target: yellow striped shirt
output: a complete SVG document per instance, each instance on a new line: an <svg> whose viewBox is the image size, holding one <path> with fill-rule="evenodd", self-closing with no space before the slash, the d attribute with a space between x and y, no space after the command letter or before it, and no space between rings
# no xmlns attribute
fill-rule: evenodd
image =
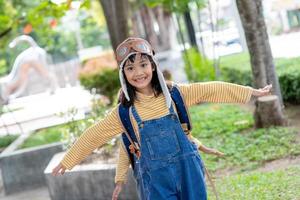
<svg viewBox="0 0 300 200"><path fill-rule="evenodd" d="M63 166L70 170L76 165L78 164L95 149L103 145L109 141L114 137L124 132L123 128L118 116L118 110L116 106L106 117L84 131L83 133L75 143L68 151L61 162ZM245 103L249 101L252 93L252 88L247 86L242 86L235 84L215 81L213 82L209 82L186 84L179 84L179 88L188 107L201 102L230 103ZM162 94L157 97L153 96L147 96L137 92L137 100L135 100L134 105L142 120L148 120L158 118L167 114L169 111L165 103L165 98ZM125 150L119 152L120 157L118 163L117 175L115 180L120 181L125 180L124 175L126 176L129 164L129 161ZM137 124L132 115L130 116L136 133L138 134Z"/></svg>

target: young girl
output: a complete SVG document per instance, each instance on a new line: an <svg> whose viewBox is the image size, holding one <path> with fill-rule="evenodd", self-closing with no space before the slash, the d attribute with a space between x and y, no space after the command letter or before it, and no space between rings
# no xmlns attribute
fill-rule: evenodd
<svg viewBox="0 0 300 200"><path fill-rule="evenodd" d="M119 65L119 73L122 90L121 104L130 107L130 117L136 133L138 134L140 153L136 163L136 177L140 198L144 200L206 200L207 198L200 155L194 145L189 141L184 133L174 108L169 91L162 74L158 67L154 57L154 51L148 42L140 38L128 38L117 47L116 52L116 58ZM81 161L95 149L103 145L117 135L124 132L118 113L118 105L105 118L94 125L88 128L66 154L63 159L53 170L53 175L64 174L66 168L70 170ZM200 102L230 102L245 103L249 101L251 96L262 96L269 93L271 86L266 86L265 88L257 90L252 88L229 83L219 82L209 82L205 83L197 83L182 85L179 87L188 107Z"/></svg>

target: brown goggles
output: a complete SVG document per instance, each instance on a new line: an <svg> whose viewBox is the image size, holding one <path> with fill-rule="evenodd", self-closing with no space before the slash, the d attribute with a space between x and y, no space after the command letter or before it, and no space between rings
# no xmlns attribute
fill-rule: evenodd
<svg viewBox="0 0 300 200"><path fill-rule="evenodd" d="M153 56L153 51L151 46L146 40L139 38L128 38L117 47L116 52L116 58L118 63L120 64L130 53L135 52L148 54Z"/></svg>

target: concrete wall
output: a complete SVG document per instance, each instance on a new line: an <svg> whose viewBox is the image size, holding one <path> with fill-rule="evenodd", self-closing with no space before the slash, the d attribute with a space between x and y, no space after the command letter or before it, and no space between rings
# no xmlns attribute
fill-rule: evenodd
<svg viewBox="0 0 300 200"><path fill-rule="evenodd" d="M38 147L30 148L22 150L19 150L5 154L0 154L0 166L2 174L3 184L5 194L9 194L34 188L44 186L46 185L44 174L44 170L54 154L62 151L62 143L53 143L55 144L46 145Z"/></svg>
<svg viewBox="0 0 300 200"><path fill-rule="evenodd" d="M59 176L55 177L50 174L52 170L62 158L63 154L55 156L51 161L45 170L45 174L47 182L49 193L52 200L110 200L115 186L114 182L115 172L115 165L111 164L92 164L78 165L71 170L66 172L63 176ZM133 178L132 174L130 169L128 181L120 194L118 200L137 200L136 184Z"/></svg>

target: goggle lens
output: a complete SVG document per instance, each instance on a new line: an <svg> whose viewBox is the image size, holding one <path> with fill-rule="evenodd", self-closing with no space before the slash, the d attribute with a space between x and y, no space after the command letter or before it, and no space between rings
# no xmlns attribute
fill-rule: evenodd
<svg viewBox="0 0 300 200"><path fill-rule="evenodd" d="M122 48L118 49L117 53L120 58L123 58L127 53L128 48L124 46L125 47L120 47Z"/></svg>
<svg viewBox="0 0 300 200"><path fill-rule="evenodd" d="M146 44L142 43L140 43L136 44L136 46L137 50L143 53L150 53L150 49L149 48Z"/></svg>

